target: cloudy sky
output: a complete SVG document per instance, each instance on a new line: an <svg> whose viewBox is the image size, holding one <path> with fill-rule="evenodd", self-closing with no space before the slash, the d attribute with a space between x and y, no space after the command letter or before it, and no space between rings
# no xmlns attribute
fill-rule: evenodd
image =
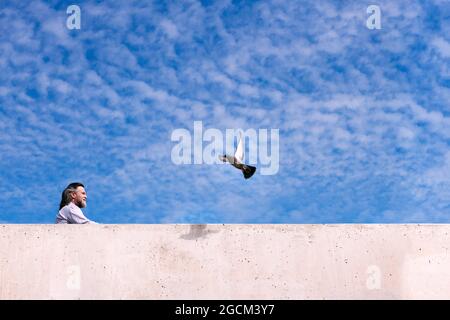
<svg viewBox="0 0 450 320"><path fill-rule="evenodd" d="M402 0L376 1L178 1L22 1L0 0L0 223L54 223L61 192L68 183L81 180L86 186L88 197L87 217L102 223L381 223L450 222L450 3L443 0L426 1ZM175 165L171 160L171 134L177 127L193 131L194 121L202 121L204 128L229 129L279 129L279 171L273 175L261 175L260 168L250 180L244 180L240 172L228 165ZM370 30L366 27L367 7L373 3L381 8L381 29ZM66 28L67 7L72 4L81 7L81 30Z"/></svg>

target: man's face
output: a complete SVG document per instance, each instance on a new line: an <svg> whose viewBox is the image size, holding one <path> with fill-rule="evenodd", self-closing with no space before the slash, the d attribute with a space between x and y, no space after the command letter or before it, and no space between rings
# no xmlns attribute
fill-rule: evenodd
<svg viewBox="0 0 450 320"><path fill-rule="evenodd" d="M77 186L76 192L72 193L72 200L78 207L82 208L86 207L87 195L85 190L83 187L79 186L78 188Z"/></svg>

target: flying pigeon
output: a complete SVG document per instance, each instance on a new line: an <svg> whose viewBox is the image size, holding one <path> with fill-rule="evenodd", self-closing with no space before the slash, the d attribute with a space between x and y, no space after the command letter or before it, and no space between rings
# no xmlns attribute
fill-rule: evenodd
<svg viewBox="0 0 450 320"><path fill-rule="evenodd" d="M242 171L245 179L249 179L255 172L256 171L256 167L244 164L243 161L244 154L243 145L243 141L242 136L241 134L240 138L236 151L234 155L235 156L227 155L220 155L218 158L224 162L228 162L233 166L238 169Z"/></svg>

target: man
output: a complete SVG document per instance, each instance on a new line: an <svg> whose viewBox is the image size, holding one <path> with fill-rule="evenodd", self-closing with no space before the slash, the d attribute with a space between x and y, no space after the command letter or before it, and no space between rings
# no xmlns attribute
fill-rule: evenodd
<svg viewBox="0 0 450 320"><path fill-rule="evenodd" d="M85 224L92 223L96 224L96 222L92 221L85 217L81 209L82 208L86 207L87 195L83 184L77 182L69 184L66 188L62 193L61 204L60 202L59 212L56 218L56 224Z"/></svg>

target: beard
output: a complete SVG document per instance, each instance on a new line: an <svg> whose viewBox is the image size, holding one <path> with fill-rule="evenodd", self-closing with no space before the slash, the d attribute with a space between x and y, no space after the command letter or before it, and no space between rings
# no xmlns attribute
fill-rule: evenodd
<svg viewBox="0 0 450 320"><path fill-rule="evenodd" d="M85 208L86 206L86 202L82 200L80 200L74 203L80 208Z"/></svg>

